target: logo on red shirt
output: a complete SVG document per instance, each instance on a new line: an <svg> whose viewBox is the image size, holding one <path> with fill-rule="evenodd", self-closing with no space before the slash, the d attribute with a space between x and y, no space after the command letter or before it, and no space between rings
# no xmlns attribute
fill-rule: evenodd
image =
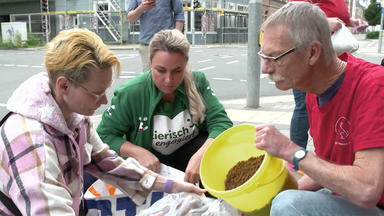
<svg viewBox="0 0 384 216"><path fill-rule="evenodd" d="M350 143L349 137L350 133L350 124L351 124L348 119L345 118L347 117L340 117L336 122L335 127L335 131L336 135L335 144L338 145L349 145Z"/></svg>

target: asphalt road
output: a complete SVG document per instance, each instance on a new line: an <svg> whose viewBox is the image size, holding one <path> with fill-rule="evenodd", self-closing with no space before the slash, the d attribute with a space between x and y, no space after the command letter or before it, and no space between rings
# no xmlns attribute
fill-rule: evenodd
<svg viewBox="0 0 384 216"><path fill-rule="evenodd" d="M247 45L229 45L221 47L193 47L190 51L190 64L193 70L199 70L204 72L217 96L221 100L246 98L247 92ZM6 107L6 102L16 87L23 81L32 75L44 71L44 50L38 49L33 50L0 50L0 117L4 116L7 112ZM113 89L125 82L140 74L141 70L141 63L139 54L136 50L128 49L123 50L119 49L113 51L119 59L122 65L122 73L119 79L115 81L111 89ZM354 55L368 61L380 64L383 54L377 54L377 41L371 41L358 38L360 45L359 51ZM281 91L275 88L274 83L270 81L265 75L260 75L260 96L270 96L286 94L291 94L291 91ZM101 114L107 107L107 105L102 105L94 114ZM112 90L108 94L109 100L112 96Z"/></svg>
<svg viewBox="0 0 384 216"><path fill-rule="evenodd" d="M213 89L220 100L234 99L239 98L245 98L247 93L247 88L246 84L247 76L247 47L244 45L235 45L237 46L208 48L192 48L190 52L190 64L193 70L199 70L204 72L209 80ZM34 74L45 71L44 64L44 50L0 50L0 71L1 75L0 86L0 117L4 116L7 112L5 107L8 99L16 87L26 79ZM111 89L112 89L140 74L141 68L140 56L136 50L114 50L122 65L122 72L120 78L115 81ZM270 82L266 76L261 75L261 87L260 96L266 96L284 94L290 94L290 91L284 92L277 90L272 82ZM97 110L95 114L100 114L108 105L104 105ZM108 94L109 99L112 95L112 90Z"/></svg>

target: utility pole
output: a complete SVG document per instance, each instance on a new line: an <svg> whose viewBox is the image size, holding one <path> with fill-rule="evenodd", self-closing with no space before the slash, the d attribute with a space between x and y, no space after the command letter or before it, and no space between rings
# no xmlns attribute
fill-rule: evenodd
<svg viewBox="0 0 384 216"><path fill-rule="evenodd" d="M381 53L382 42L383 26L383 18L384 10L383 5L384 7L384 1L382 0L381 3L381 10L380 25L379 38L378 49L378 53Z"/></svg>
<svg viewBox="0 0 384 216"><path fill-rule="evenodd" d="M194 0L191 0L191 20L190 18L191 22L191 31L192 41L192 45L195 45L195 13L194 4Z"/></svg>
<svg viewBox="0 0 384 216"><path fill-rule="evenodd" d="M49 30L50 32L49 26L50 28L49 19L49 13L48 15L49 9L48 0L40 0L41 14L41 24L43 37L45 38L47 44L49 41Z"/></svg>
<svg viewBox="0 0 384 216"><path fill-rule="evenodd" d="M247 75L247 93L246 106L250 108L255 108L259 107L260 101L260 75L261 63L260 65L261 60L257 55L260 49L258 41L259 37L259 29L261 25L262 21L261 17L262 11L262 0L250 0L248 8L249 13L248 14L248 42Z"/></svg>

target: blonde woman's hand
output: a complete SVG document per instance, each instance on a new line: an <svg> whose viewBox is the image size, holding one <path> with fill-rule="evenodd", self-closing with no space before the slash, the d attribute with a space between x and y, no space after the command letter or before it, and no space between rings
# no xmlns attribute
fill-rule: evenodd
<svg viewBox="0 0 384 216"><path fill-rule="evenodd" d="M194 193L201 196L204 196L204 193L207 191L204 189L202 189L196 186L195 185L188 182L181 181L175 180L173 183L171 190L171 193L187 192Z"/></svg>

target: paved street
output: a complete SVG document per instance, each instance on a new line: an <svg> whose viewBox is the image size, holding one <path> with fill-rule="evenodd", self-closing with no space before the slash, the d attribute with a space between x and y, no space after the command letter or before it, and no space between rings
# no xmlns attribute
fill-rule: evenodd
<svg viewBox="0 0 384 216"><path fill-rule="evenodd" d="M192 47L190 54L190 62L192 69L203 71L209 79L214 90L219 99L225 106L228 113L235 123L251 123L255 124L266 123L271 123L275 124L286 134L288 133L290 116L294 105L291 91L284 91L277 90L272 82L264 75L260 75L261 81L260 86L261 106L257 109L253 109L245 108L247 88L246 89L247 71L247 45L215 45L213 46L200 46ZM0 50L0 71L1 75L0 86L0 117L4 116L7 111L5 107L7 100L15 88L24 80L33 74L44 71L44 51L40 49L34 49L30 50ZM135 45L130 45L126 46L110 46L118 57L122 64L122 74L116 81L112 87L112 89L132 78L140 74L141 68L140 58ZM363 36L357 35L360 44L360 48L355 54L356 56L375 63L380 63L381 59L384 58L384 54L377 53L378 40L364 40ZM100 115L107 105L104 105L96 111L95 116ZM112 97L112 91L109 91L108 97Z"/></svg>
<svg viewBox="0 0 384 216"><path fill-rule="evenodd" d="M190 50L190 63L193 70L199 70L204 72L210 81L213 88L216 94L220 100L224 100L242 98L246 97L246 90L247 51L247 45L231 45L220 47L195 47ZM2 78L0 82L0 117L6 113L5 105L13 90L24 80L34 74L44 71L44 52L41 48L31 50L0 50L0 70ZM115 47L114 51L122 64L122 73L119 79L117 79L112 87L112 89L132 78L140 74L141 68L140 56L134 47L125 47L125 49L118 49ZM273 83L268 80L265 75L261 75L261 95L265 96L270 95L290 94L290 92L283 92L276 89ZM96 114L100 114L107 106L103 106L97 110ZM108 97L111 97L113 91L110 91Z"/></svg>

